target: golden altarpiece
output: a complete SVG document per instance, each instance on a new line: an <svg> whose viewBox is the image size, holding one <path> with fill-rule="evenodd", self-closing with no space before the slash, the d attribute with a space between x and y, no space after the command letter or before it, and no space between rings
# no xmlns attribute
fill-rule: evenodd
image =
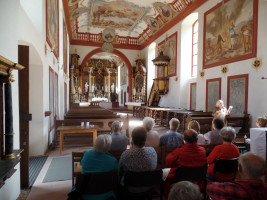
<svg viewBox="0 0 267 200"><path fill-rule="evenodd" d="M132 90L133 98L132 98L134 102L146 102L147 80L147 71L143 59L138 59L135 61L137 65L132 68Z"/></svg>
<svg viewBox="0 0 267 200"><path fill-rule="evenodd" d="M78 64L79 62L79 54L71 54L70 75L70 85L71 103L84 102L100 101L105 102L116 102L118 99L117 91L118 93L118 68L115 63L109 60L99 59L89 59L84 68Z"/></svg>

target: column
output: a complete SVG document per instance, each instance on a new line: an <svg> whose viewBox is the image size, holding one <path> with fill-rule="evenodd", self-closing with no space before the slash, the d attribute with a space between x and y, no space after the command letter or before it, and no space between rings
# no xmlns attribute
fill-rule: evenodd
<svg viewBox="0 0 267 200"><path fill-rule="evenodd" d="M5 83L5 153L4 158L7 159L11 159L15 158L15 156L13 152L13 134L14 136L13 129L13 121L12 102L12 96L11 83Z"/></svg>

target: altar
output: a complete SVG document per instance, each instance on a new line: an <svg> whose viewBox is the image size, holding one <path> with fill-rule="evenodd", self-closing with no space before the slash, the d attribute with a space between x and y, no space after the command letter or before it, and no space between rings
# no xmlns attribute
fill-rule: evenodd
<svg viewBox="0 0 267 200"><path fill-rule="evenodd" d="M144 106L145 104L145 102L126 102L125 105L127 105L127 109L129 110L133 110L133 106Z"/></svg>
<svg viewBox="0 0 267 200"><path fill-rule="evenodd" d="M102 97L94 97L93 99L92 97L92 102L108 102L108 98Z"/></svg>

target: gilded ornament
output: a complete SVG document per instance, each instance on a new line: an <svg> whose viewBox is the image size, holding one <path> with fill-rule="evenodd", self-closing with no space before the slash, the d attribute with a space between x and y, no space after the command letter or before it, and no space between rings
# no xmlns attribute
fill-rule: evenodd
<svg viewBox="0 0 267 200"><path fill-rule="evenodd" d="M200 71L199 70L200 77L202 77L203 78L205 74L204 70Z"/></svg>
<svg viewBox="0 0 267 200"><path fill-rule="evenodd" d="M252 61L252 67L257 70L262 66L263 62L262 63L262 58L256 58L256 59Z"/></svg>
<svg viewBox="0 0 267 200"><path fill-rule="evenodd" d="M225 74L228 72L228 66L227 65L223 65L222 67L221 65L221 71L224 75Z"/></svg>

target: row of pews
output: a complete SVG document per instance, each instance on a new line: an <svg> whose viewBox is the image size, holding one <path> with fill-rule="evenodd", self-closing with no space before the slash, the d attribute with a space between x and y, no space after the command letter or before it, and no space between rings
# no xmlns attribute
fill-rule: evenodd
<svg viewBox="0 0 267 200"><path fill-rule="evenodd" d="M156 124L166 127L170 126L169 125L169 122L171 118L175 118L179 119L180 123L180 126L178 131L182 132L187 129L187 125L191 120L195 120L199 122L201 128L200 132L205 133L211 130L212 121L213 119L212 112L208 112L189 110L177 109L173 108L157 107L137 106L133 106L133 116L139 118L150 117L154 119ZM250 121L249 114L244 114L244 116L242 117L232 117L230 116L226 117L226 121L228 126L237 127L241 127L239 131L240 133L244 133L249 132L250 125Z"/></svg>
<svg viewBox="0 0 267 200"><path fill-rule="evenodd" d="M97 127L97 133L100 134L111 133L111 126L113 122L117 120L122 122L122 133L126 135L129 139L129 119L128 115L123 116L104 108L93 105L93 106L82 107L76 106L72 106L68 113L65 114L64 120L55 120L55 135L52 148L59 146L59 131L57 131L58 127L63 126L81 126L81 122L85 124L88 122L95 127ZM68 146L85 145L92 144L93 142L92 134L84 134L86 133L81 134L69 134L64 136L64 143Z"/></svg>

